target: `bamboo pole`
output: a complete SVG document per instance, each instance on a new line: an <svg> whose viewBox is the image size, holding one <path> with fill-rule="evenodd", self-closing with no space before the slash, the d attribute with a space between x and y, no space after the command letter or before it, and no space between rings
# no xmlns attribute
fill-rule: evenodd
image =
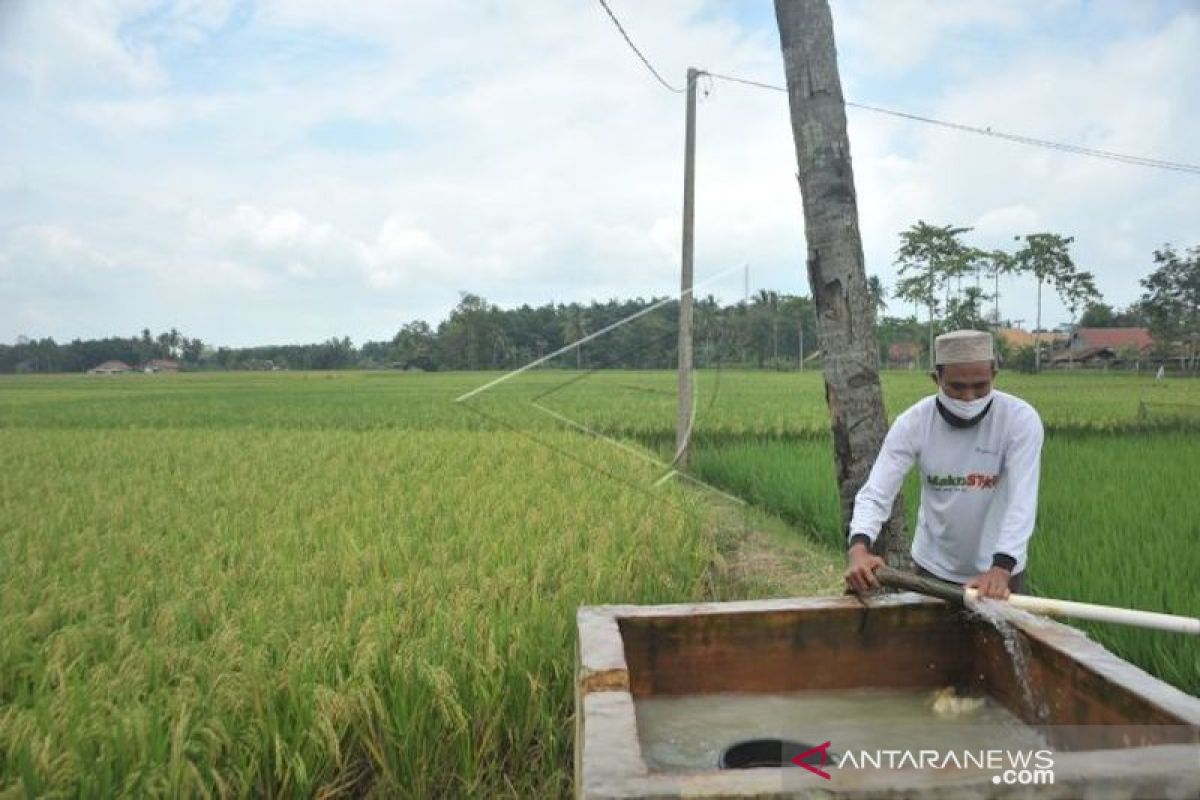
<svg viewBox="0 0 1200 800"><path fill-rule="evenodd" d="M1056 617L1069 617L1077 619L1135 626L1191 635L1200 635L1200 618L1190 617L1018 594L1010 594L1006 601L1011 606L1033 613ZM881 584L918 592L972 608L979 602L979 592L973 588L963 588L953 583L921 577L881 566L875 573Z"/></svg>

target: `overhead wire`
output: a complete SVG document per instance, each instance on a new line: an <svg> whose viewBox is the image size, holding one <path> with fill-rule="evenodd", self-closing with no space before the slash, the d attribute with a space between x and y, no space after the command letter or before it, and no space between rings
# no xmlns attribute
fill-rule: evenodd
<svg viewBox="0 0 1200 800"><path fill-rule="evenodd" d="M1086 147L996 130L990 127L979 127L846 100L844 104L849 107L960 131L991 137L1026 145L1035 146L1133 165L1178 171L1193 174L1200 174L1200 165L1152 158ZM786 87L734 76L705 71L712 78L785 93Z"/></svg>
<svg viewBox="0 0 1200 800"><path fill-rule="evenodd" d="M683 93L684 89L675 87L668 83L633 42L605 0L599 0L599 2L625 41L650 72L664 88L674 93Z"/></svg>
<svg viewBox="0 0 1200 800"><path fill-rule="evenodd" d="M1087 147L997 130L989 126L983 127L939 119L897 110L845 100L844 106L968 133L990 137L1019 144L1112 161L1129 165L1183 172L1189 174L1200 174L1200 165L1141 156ZM665 88L674 93L683 93L684 89L676 87L667 82L648 59L634 43L608 4L606 0L598 0L616 28L628 45L658 82ZM703 70L698 70L701 76L773 91L788 93L786 87L746 78Z"/></svg>

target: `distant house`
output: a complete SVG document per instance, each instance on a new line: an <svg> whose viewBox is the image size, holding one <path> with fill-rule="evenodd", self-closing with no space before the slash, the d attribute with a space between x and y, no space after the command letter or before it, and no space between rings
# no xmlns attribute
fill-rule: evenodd
<svg viewBox="0 0 1200 800"><path fill-rule="evenodd" d="M1106 348L1116 353L1128 348L1135 348L1139 354L1145 354L1154 347L1154 341L1148 329L1141 327L1128 327L1124 328L1079 328L1070 337L1069 348L1077 359L1080 353Z"/></svg>
<svg viewBox="0 0 1200 800"><path fill-rule="evenodd" d="M1122 364L1122 356L1116 349L1108 347L1094 347L1080 350L1065 349L1055 353L1051 359L1051 366L1065 368L1106 368L1110 366Z"/></svg>
<svg viewBox="0 0 1200 800"><path fill-rule="evenodd" d="M116 360L111 360L102 363L88 370L88 374L103 375L108 375L132 372L134 370L131 366L122 361Z"/></svg>
<svg viewBox="0 0 1200 800"><path fill-rule="evenodd" d="M995 328L992 333L998 338L1004 341L1011 348L1015 350L1024 347L1031 347L1034 341L1032 333L1018 328Z"/></svg>
<svg viewBox="0 0 1200 800"><path fill-rule="evenodd" d="M1067 339L1066 334L1052 331L1031 332L1018 328L994 328L993 334L1004 341L1011 349L1015 350L1026 347L1033 347L1035 339L1042 343L1044 349L1049 348L1053 349L1066 343Z"/></svg>
<svg viewBox="0 0 1200 800"><path fill-rule="evenodd" d="M892 366L898 366L909 367L916 363L920 355L921 350L920 345L914 342L895 342L888 347L888 363Z"/></svg>
<svg viewBox="0 0 1200 800"><path fill-rule="evenodd" d="M141 368L144 373L179 372L181 368L180 364L176 361L169 359L153 359L144 363Z"/></svg>
<svg viewBox="0 0 1200 800"><path fill-rule="evenodd" d="M252 358L244 361L239 364L239 368L254 371L275 371L280 368L270 359L262 359Z"/></svg>

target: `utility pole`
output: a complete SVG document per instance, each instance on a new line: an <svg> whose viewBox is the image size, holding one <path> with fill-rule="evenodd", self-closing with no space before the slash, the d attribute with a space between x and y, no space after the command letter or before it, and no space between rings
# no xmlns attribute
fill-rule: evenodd
<svg viewBox="0 0 1200 800"><path fill-rule="evenodd" d="M865 271L842 90L838 73L832 16L827 0L774 0L785 67L804 218L809 282L816 309L818 345L823 355L826 396L830 414L844 533L848 531L855 495L863 485L888 430L879 375L879 355L873 331L873 310ZM890 566L904 568L911 565L904 539L903 498L898 498L874 548Z"/></svg>
<svg viewBox="0 0 1200 800"><path fill-rule="evenodd" d="M682 234L681 283L678 341L678 395L675 455L672 466L683 470L688 465L693 406L693 351L692 328L693 306L694 196L696 125L696 90L699 71L690 67L687 71L684 193Z"/></svg>

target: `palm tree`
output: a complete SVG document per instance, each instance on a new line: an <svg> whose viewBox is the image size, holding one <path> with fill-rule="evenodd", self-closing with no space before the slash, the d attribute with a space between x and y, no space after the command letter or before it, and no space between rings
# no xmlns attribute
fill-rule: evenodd
<svg viewBox="0 0 1200 800"><path fill-rule="evenodd" d="M577 303L573 303L562 325L562 334L566 343L575 343L589 334L587 328L588 322L583 307ZM577 364L577 369L582 369L582 344L575 348Z"/></svg>

